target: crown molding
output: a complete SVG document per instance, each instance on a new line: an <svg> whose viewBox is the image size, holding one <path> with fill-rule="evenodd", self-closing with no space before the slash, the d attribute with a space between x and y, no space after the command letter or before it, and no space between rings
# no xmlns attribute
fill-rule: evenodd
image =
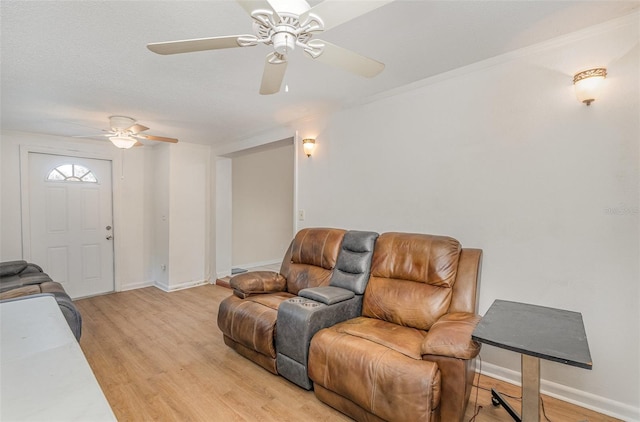
<svg viewBox="0 0 640 422"><path fill-rule="evenodd" d="M526 57L554 50L565 46L628 26L640 27L640 9L623 16L545 41L464 66L425 78L412 83L348 103L341 109L348 109L367 104L416 90L426 86L433 85L447 80L456 78Z"/></svg>

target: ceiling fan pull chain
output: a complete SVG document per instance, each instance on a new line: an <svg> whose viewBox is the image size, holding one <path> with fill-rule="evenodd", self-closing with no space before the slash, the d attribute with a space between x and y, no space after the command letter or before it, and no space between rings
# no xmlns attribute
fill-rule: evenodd
<svg viewBox="0 0 640 422"><path fill-rule="evenodd" d="M125 155L124 153L125 149L121 149L121 180L124 180L124 163Z"/></svg>

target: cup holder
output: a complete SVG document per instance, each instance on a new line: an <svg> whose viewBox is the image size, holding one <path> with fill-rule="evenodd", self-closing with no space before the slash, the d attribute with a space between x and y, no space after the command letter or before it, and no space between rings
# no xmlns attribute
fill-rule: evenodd
<svg viewBox="0 0 640 422"><path fill-rule="evenodd" d="M301 304L307 301L303 298L290 298L292 299L288 299L289 304L290 303Z"/></svg>
<svg viewBox="0 0 640 422"><path fill-rule="evenodd" d="M301 305L308 308L314 308L320 306L319 304L315 302L308 301L301 304Z"/></svg>

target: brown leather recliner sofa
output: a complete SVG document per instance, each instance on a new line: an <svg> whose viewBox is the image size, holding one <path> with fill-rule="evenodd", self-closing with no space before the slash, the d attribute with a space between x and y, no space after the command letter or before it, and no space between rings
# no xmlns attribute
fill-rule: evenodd
<svg viewBox="0 0 640 422"><path fill-rule="evenodd" d="M275 374L279 374L304 388L314 388L319 399L355 419L363 421L462 421L468 400L475 371L474 359L481 347L471 340L471 334L480 318L476 313L480 266L482 251L477 249L463 249L455 239L442 236L400 233L347 232L335 229L304 229L297 234L286 254L279 273L269 272L245 273L233 278L230 283L235 293L220 304L218 323L227 345Z"/></svg>
<svg viewBox="0 0 640 422"><path fill-rule="evenodd" d="M468 401L475 371L474 360L481 346L470 338L480 318L477 314L477 292L482 250L462 248L458 241L449 237L401 233L384 233L378 238L374 252L370 279L364 295L362 315L319 331L312 339L309 354L309 376L313 380L315 393L320 400L357 420L368 421L462 421Z"/></svg>

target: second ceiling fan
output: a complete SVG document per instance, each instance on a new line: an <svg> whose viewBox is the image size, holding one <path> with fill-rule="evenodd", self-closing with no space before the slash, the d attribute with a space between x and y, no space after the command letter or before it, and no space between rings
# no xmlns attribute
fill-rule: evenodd
<svg viewBox="0 0 640 422"><path fill-rule="evenodd" d="M386 4L392 0L362 1L326 0L312 7L304 0L236 0L253 19L254 34L237 35L153 43L147 45L148 49L155 53L165 55L240 47L247 47L263 44L273 46L273 51L267 55L259 94L273 94L280 91L287 65L287 55L297 47L301 48L309 58L332 65L364 77L374 77L384 70L384 64L349 50L313 37L317 34L353 19Z"/></svg>

